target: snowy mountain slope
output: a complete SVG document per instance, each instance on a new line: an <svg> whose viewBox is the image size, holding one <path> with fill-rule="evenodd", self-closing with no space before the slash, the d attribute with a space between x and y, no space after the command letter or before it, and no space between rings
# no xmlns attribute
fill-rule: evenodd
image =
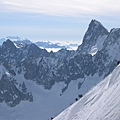
<svg viewBox="0 0 120 120"><path fill-rule="evenodd" d="M94 87L85 95L78 101L65 110L53 120L119 120L120 118L120 83L120 66L118 66L112 73L101 82Z"/></svg>

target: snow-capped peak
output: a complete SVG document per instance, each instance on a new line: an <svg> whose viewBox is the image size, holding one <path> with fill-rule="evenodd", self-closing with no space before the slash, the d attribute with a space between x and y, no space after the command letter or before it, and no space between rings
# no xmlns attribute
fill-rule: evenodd
<svg viewBox="0 0 120 120"><path fill-rule="evenodd" d="M99 29L107 33L108 33L107 29L98 21L96 20L92 20L89 25L87 32L92 31L96 31L96 29Z"/></svg>
<svg viewBox="0 0 120 120"><path fill-rule="evenodd" d="M18 36L8 36L4 39L10 39L12 41L25 41L29 39L25 38L22 38Z"/></svg>

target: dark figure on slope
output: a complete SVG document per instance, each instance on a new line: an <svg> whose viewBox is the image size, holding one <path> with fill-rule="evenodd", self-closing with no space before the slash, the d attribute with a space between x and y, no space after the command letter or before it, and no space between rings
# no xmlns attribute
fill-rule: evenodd
<svg viewBox="0 0 120 120"><path fill-rule="evenodd" d="M78 101L78 98L74 99L77 101Z"/></svg>
<svg viewBox="0 0 120 120"><path fill-rule="evenodd" d="M81 98L84 96L81 94L79 94L78 97Z"/></svg>
<svg viewBox="0 0 120 120"><path fill-rule="evenodd" d="M120 61L118 61L117 64L118 66L120 63Z"/></svg>
<svg viewBox="0 0 120 120"><path fill-rule="evenodd" d="M51 120L53 120L53 117L51 117Z"/></svg>

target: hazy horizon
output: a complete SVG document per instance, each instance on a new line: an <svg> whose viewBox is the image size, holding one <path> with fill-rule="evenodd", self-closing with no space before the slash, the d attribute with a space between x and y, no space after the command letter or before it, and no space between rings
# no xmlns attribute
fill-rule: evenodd
<svg viewBox="0 0 120 120"><path fill-rule="evenodd" d="M116 0L116 2L112 0L96 0L91 0L89 3L87 0L81 1L83 0L60 0L62 1L56 0L50 0L52 1L47 0L41 1L43 0L31 0L27 1L21 0L1 0L0 3L0 32L0 38L8 36L18 36L30 39L32 41L74 41L78 42L79 41L81 42L90 22L93 18L99 21L109 30L115 27L120 27L119 23L120 19L119 15L120 11L119 5L120 1Z"/></svg>

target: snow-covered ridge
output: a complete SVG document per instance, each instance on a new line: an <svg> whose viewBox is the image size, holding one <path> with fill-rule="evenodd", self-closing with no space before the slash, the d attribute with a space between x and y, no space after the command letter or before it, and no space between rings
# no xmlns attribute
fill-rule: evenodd
<svg viewBox="0 0 120 120"><path fill-rule="evenodd" d="M101 82L98 84L93 88L85 95L78 101L74 104L72 105L61 113L61 114L57 116L54 120L119 120L120 118L120 91L120 66L118 66L112 73Z"/></svg>

